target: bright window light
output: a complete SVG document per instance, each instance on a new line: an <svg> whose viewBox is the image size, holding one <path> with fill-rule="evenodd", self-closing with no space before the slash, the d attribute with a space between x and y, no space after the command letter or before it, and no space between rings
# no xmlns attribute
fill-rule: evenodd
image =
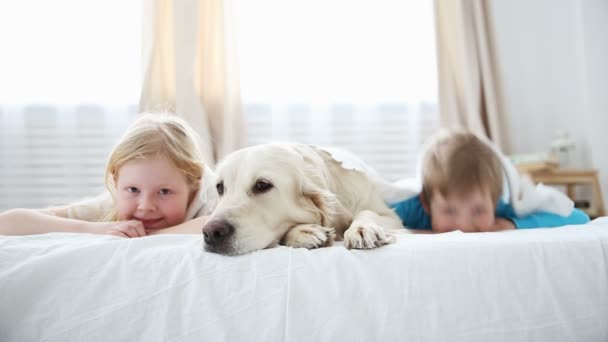
<svg viewBox="0 0 608 342"><path fill-rule="evenodd" d="M94 103L113 104L136 103L139 96L141 72L141 32L142 1L103 0L97 1L57 0L0 1L0 44L2 51L0 58L0 103L40 103L51 104Z"/></svg>
<svg viewBox="0 0 608 342"><path fill-rule="evenodd" d="M237 7L237 16L242 89L245 102L276 103L279 99L287 103L379 103L394 102L403 103L436 102L437 94L435 44L432 1L410 0L385 0L363 1L341 0L240 0Z"/></svg>

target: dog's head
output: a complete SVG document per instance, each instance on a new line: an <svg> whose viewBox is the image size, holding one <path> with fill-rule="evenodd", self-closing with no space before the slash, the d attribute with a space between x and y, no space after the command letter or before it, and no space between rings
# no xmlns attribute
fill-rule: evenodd
<svg viewBox="0 0 608 342"><path fill-rule="evenodd" d="M289 229L296 225L308 223L330 225L334 210L335 196L328 188L329 179L321 152L312 146L296 144L267 144L246 148L235 152L226 157L217 168L217 181L216 186L219 197L218 205L203 230L206 251L232 255L242 254L276 245Z"/></svg>

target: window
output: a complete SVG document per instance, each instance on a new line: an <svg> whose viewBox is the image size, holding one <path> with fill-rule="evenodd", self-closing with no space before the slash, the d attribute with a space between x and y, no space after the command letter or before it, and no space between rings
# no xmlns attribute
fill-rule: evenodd
<svg viewBox="0 0 608 342"><path fill-rule="evenodd" d="M0 3L0 43L3 47L0 59L0 158L0 211L16 207L36 208L66 203L99 193L103 188L103 175L106 158L115 142L131 120L139 97L141 66L141 2L113 0L90 2L59 0L50 2L41 0L21 0Z"/></svg>
<svg viewBox="0 0 608 342"><path fill-rule="evenodd" d="M336 0L234 0L235 5L241 81L249 143L254 144L270 140L292 140L308 143L343 146L358 154L389 180L414 175L419 145L437 125L435 49L431 0L397 0L354 1ZM16 207L41 207L65 203L98 193L103 190L103 168L110 149L136 113L141 81L141 33L142 2L113 0L89 2L73 0L21 0L0 3L0 43L3 48L0 63L0 210Z"/></svg>
<svg viewBox="0 0 608 342"><path fill-rule="evenodd" d="M432 1L376 0L372 1L322 0L299 1L295 0L241 0L237 7L237 32L241 82L249 144L256 144L271 140L292 141L345 147L359 155L386 178L392 180L414 175L420 145L437 126L437 93L435 45Z"/></svg>

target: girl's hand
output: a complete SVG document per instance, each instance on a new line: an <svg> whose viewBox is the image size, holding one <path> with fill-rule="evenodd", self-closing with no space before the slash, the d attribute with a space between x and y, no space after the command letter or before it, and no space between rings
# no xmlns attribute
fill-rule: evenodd
<svg viewBox="0 0 608 342"><path fill-rule="evenodd" d="M96 234L100 234L111 235L130 238L147 236L144 226L140 221L134 220L128 221L122 221L97 223L92 223L92 227L90 227L89 232Z"/></svg>
<svg viewBox="0 0 608 342"><path fill-rule="evenodd" d="M202 216L182 223L178 225L171 227L156 229L145 229L145 233L148 235L165 234L198 234L202 235L202 229L205 224L209 218L208 216Z"/></svg>
<svg viewBox="0 0 608 342"><path fill-rule="evenodd" d="M138 237L142 237L147 235L144 226L141 221L133 220L128 221L124 221L112 222L114 225L107 230L106 230L105 234L118 236L131 238Z"/></svg>

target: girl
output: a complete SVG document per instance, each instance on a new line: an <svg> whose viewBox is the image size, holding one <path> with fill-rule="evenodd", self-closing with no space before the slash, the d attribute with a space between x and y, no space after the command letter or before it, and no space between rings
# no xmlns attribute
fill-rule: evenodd
<svg viewBox="0 0 608 342"><path fill-rule="evenodd" d="M0 214L0 235L24 235L54 232L73 232L115 235L125 237L137 237L161 233L200 233L203 226L216 201L215 183L212 172L204 166L197 144L198 135L186 122L173 115L165 114L141 114L128 129L111 153L106 166L105 184L108 191L101 196L65 206L40 210L34 209L13 209Z"/></svg>

